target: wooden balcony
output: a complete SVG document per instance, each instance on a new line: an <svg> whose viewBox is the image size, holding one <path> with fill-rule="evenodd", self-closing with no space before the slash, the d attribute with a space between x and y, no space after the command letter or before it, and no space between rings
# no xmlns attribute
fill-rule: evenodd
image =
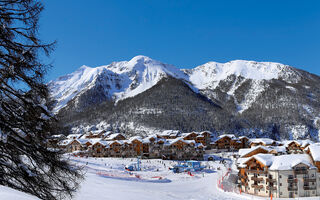
<svg viewBox="0 0 320 200"><path fill-rule="evenodd" d="M268 178L267 177L266 182L275 183L276 181L276 179L272 179Z"/></svg>
<svg viewBox="0 0 320 200"><path fill-rule="evenodd" d="M297 178L291 178L287 179L287 182L290 183L297 183Z"/></svg>
<svg viewBox="0 0 320 200"><path fill-rule="evenodd" d="M268 190L272 190L273 191L278 189L274 186L267 186L266 189Z"/></svg>
<svg viewBox="0 0 320 200"><path fill-rule="evenodd" d="M261 176L260 178L256 177L251 177L251 180L256 181L263 181L263 178Z"/></svg>
<svg viewBox="0 0 320 200"><path fill-rule="evenodd" d="M263 185L252 184L251 187L255 189L262 189L263 187Z"/></svg>

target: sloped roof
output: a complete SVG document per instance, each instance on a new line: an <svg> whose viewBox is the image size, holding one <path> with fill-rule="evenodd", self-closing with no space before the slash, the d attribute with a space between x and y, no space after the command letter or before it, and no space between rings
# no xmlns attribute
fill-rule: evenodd
<svg viewBox="0 0 320 200"><path fill-rule="evenodd" d="M297 165L301 163L302 163L312 168L315 168L309 155L305 154L290 154L288 155L274 156L272 164L269 169L272 170L290 170Z"/></svg>
<svg viewBox="0 0 320 200"><path fill-rule="evenodd" d="M266 145L270 145L275 142L275 141L269 138L253 138L248 140L250 141L248 142L253 143L262 143Z"/></svg>
<svg viewBox="0 0 320 200"><path fill-rule="evenodd" d="M319 162L320 160L320 143L315 143L310 145L309 145L306 150L309 150L312 157L315 162Z"/></svg>
<svg viewBox="0 0 320 200"><path fill-rule="evenodd" d="M242 157L258 149L263 149L269 152L270 150L270 148L264 146L258 145L260 146L256 146L251 148L247 148L239 149L239 156Z"/></svg>
<svg viewBox="0 0 320 200"><path fill-rule="evenodd" d="M244 160L244 162L240 163L243 167L247 162L253 158L257 160L263 164L264 165L269 167L269 170L291 170L297 165L302 163L306 165L311 168L315 168L310 157L306 154L293 154L285 155L275 156L271 154L258 154L251 157L247 160Z"/></svg>

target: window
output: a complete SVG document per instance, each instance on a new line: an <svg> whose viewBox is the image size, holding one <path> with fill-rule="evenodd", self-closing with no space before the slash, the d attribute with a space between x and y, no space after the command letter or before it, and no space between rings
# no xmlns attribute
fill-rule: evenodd
<svg viewBox="0 0 320 200"><path fill-rule="evenodd" d="M282 183L278 184L281 186L282 186Z"/></svg>
<svg viewBox="0 0 320 200"><path fill-rule="evenodd" d="M282 192L280 192L280 195L282 195Z"/></svg>
<svg viewBox="0 0 320 200"><path fill-rule="evenodd" d="M280 176L279 174L279 178L282 178L281 174Z"/></svg>

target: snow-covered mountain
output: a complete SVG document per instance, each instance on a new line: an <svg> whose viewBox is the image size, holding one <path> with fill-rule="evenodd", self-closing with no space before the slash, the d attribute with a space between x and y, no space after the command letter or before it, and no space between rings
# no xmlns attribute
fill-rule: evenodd
<svg viewBox="0 0 320 200"><path fill-rule="evenodd" d="M145 56L137 56L128 61L114 62L109 65L94 68L83 66L74 72L65 76L60 77L56 80L49 83L52 98L58 101L56 105L55 104L54 112L56 112L67 105L68 102L88 90L97 85L103 87L104 96L116 101L134 96L145 91L155 85L164 77L171 76L180 79L187 79L187 75L182 71L172 65L162 63L151 59Z"/></svg>
<svg viewBox="0 0 320 200"><path fill-rule="evenodd" d="M302 136L317 137L320 126L320 106L318 102L320 95L320 77L280 63L237 60L225 63L209 62L192 69L179 69L172 65L162 63L145 56L137 56L128 61L114 62L109 65L92 68L83 66L74 72L50 82L49 86L54 103L54 112L68 114L68 122L90 123L84 117L89 113L96 120L90 119L95 123L103 120L107 123L120 123L119 119L123 118L123 123L130 124L131 128L144 127L165 129L175 128L187 130L196 129L222 129L229 127L238 128L242 131L262 131L274 129L280 129L291 137L298 137ZM158 120L161 115L164 125L153 124L150 119ZM191 118L198 123L193 125L183 123ZM228 116L228 121L219 119ZM165 122L168 118L172 118L170 122ZM189 105L188 109L184 105Z"/></svg>
<svg viewBox="0 0 320 200"><path fill-rule="evenodd" d="M51 96L57 101L54 111L56 112L65 106L69 101L98 84L104 88L105 95L111 99L117 101L134 96L145 91L158 83L162 78L170 76L175 78L184 80L187 83L191 83L190 87L202 90L215 89L219 84L222 81L233 75L247 79L257 80L258 81L282 78L288 82L297 82L299 78L299 74L290 67L279 63L263 62L258 62L239 60L223 63L210 62L192 69L179 69L172 65L162 63L145 56L137 56L128 61L114 62L109 65L94 68L83 66L74 72L65 76L60 77L56 80L49 83L49 87L51 92ZM227 93L232 94L240 85L236 83ZM294 80L289 78L295 76Z"/></svg>

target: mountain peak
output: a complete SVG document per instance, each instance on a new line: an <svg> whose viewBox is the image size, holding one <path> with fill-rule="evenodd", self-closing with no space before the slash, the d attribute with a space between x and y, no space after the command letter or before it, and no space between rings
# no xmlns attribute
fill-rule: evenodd
<svg viewBox="0 0 320 200"><path fill-rule="evenodd" d="M138 55L134 57L128 62L143 62L152 60L154 60L150 58L150 57L142 55Z"/></svg>

